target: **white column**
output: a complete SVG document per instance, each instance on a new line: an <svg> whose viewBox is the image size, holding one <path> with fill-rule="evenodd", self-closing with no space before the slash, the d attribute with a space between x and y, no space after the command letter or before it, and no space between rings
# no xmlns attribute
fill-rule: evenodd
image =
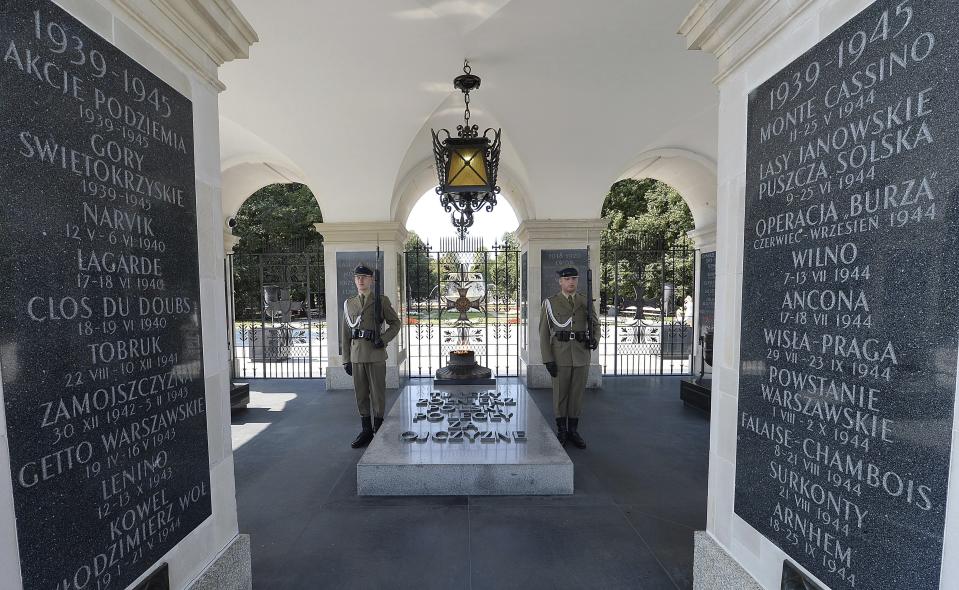
<svg viewBox="0 0 959 590"><path fill-rule="evenodd" d="M542 259L542 250L563 249L585 249L588 242L590 250L590 267L593 272L593 298L598 308L601 269L600 262L600 244L601 234L608 224L606 219L573 219L569 220L529 220L522 222L517 230L521 251L527 253L528 259L527 296L528 300L527 349L520 351L524 365L519 372L529 388L551 388L551 379L546 370L542 359L538 329L543 299L555 293L541 293ZM602 384L602 368L599 364L598 351L592 351L587 388L599 388ZM580 278L580 288L585 290L585 277Z"/></svg>
<svg viewBox="0 0 959 590"><path fill-rule="evenodd" d="M378 245L382 253L383 267L383 293L389 298L404 324L406 320L405 305L405 294L402 290L405 270L404 246L408 233L402 223L395 222L349 222L345 223L321 223L314 225L324 239L324 253L327 331L329 352L326 379L327 389L352 389L354 383L342 367L342 358L338 346L343 309L337 303L337 253L354 252L374 252ZM400 333L387 347L388 354L386 384L388 388L399 388L401 370L407 358L406 333L402 327Z"/></svg>

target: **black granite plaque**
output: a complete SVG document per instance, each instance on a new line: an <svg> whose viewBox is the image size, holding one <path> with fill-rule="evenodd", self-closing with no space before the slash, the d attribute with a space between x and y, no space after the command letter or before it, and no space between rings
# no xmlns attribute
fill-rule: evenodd
<svg viewBox="0 0 959 590"><path fill-rule="evenodd" d="M343 315L343 305L346 299L357 294L353 271L357 265L362 264L374 268L376 257L376 251L365 251L353 252L344 251L336 253L337 306L335 314L327 314L331 317L337 318L338 325L342 327ZM342 355L341 342L337 342L338 350Z"/></svg>
<svg viewBox="0 0 959 590"><path fill-rule="evenodd" d="M958 300L956 296L959 178L956 162L959 107L955 66L959 53L955 0L890 0L877 2L754 91L749 98L748 141L735 512L833 589L939 588L956 380Z"/></svg>
<svg viewBox="0 0 959 590"><path fill-rule="evenodd" d="M520 333L521 342L520 345L523 350L528 349L528 300L529 296L528 289L528 251L523 251L521 257L521 288L520 315L522 326Z"/></svg>
<svg viewBox="0 0 959 590"><path fill-rule="evenodd" d="M577 269L580 279L578 292L585 293L586 275L586 249L558 249L541 251L541 300L556 294L560 291L558 271L567 267L573 267Z"/></svg>
<svg viewBox="0 0 959 590"><path fill-rule="evenodd" d="M0 357L23 588L125 588L211 514L199 288L192 103L185 97L48 0L0 0L0 203Z"/></svg>
<svg viewBox="0 0 959 590"><path fill-rule="evenodd" d="M715 293L716 252L707 252L700 255L700 278L698 311L699 315L699 334L709 331L713 331L714 325Z"/></svg>

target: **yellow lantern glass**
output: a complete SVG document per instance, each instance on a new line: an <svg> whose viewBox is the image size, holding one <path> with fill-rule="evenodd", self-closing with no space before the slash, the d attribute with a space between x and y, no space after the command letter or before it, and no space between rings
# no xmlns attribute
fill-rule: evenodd
<svg viewBox="0 0 959 590"><path fill-rule="evenodd" d="M488 178L483 148L475 145L469 146L459 146L451 149L447 177L449 187L471 187L484 186L488 184Z"/></svg>

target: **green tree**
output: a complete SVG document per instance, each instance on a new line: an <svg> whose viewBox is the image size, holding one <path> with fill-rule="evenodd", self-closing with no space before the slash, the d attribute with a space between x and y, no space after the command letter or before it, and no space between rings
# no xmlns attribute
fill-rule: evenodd
<svg viewBox="0 0 959 590"><path fill-rule="evenodd" d="M317 232L313 224L323 222L322 214L313 194L304 184L273 184L264 187L249 197L240 208L235 217L236 223L232 233L241 239L233 250L232 263L234 282L234 294L238 316L253 319L260 317L262 306L261 279L265 283L277 282L289 285L291 300L306 301L306 260L311 268L310 297L309 308L321 305L324 298L322 235ZM286 256L272 255L281 252L290 254Z"/></svg>
<svg viewBox="0 0 959 590"><path fill-rule="evenodd" d="M693 275L693 256L684 255L684 249L691 249L692 245L686 234L694 225L691 212L679 193L664 183L651 179L636 180L627 178L612 185L603 206L602 215L611 221L602 238L602 300L610 304L631 303L641 307L642 300L658 300L662 297L664 281L676 284L676 305L680 293L692 293Z"/></svg>
<svg viewBox="0 0 959 590"><path fill-rule="evenodd" d="M495 286L500 303L516 302L520 283L519 253L520 246L519 241L514 232L507 232L502 236L493 252L495 256L490 261L488 282Z"/></svg>
<svg viewBox="0 0 959 590"><path fill-rule="evenodd" d="M313 225L323 221L322 213L313 194L306 185L294 183L290 184L273 184L263 187L246 200L237 213L233 234L240 238L239 244L233 249L236 254L256 254L270 252L293 252L314 251L321 248L322 238Z"/></svg>
<svg viewBox="0 0 959 590"><path fill-rule="evenodd" d="M411 232L405 244L406 283L410 298L415 302L421 302L430 297L433 289L438 284L438 271L436 262L431 255L428 247L415 232Z"/></svg>

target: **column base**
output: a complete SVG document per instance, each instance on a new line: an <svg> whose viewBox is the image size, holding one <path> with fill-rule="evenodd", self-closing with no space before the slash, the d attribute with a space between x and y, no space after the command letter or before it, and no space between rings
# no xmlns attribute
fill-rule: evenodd
<svg viewBox="0 0 959 590"><path fill-rule="evenodd" d="M521 376L523 381L527 388L532 389L548 389L552 388L552 378L549 374L544 364L528 364L525 371ZM602 387L602 367L598 364L590 364L588 373L586 389L598 389Z"/></svg>
<svg viewBox="0 0 959 590"><path fill-rule="evenodd" d="M252 590L251 552L250 537L246 534L239 534L193 583L189 586L187 590Z"/></svg>
<svg viewBox="0 0 959 590"><path fill-rule="evenodd" d="M353 383L352 376L348 375L342 365L337 366L328 366L326 374L326 390L353 390ZM386 385L387 389L397 389L400 385L400 379L399 368L394 365L387 365L386 370Z"/></svg>
<svg viewBox="0 0 959 590"><path fill-rule="evenodd" d="M704 531L696 531L694 535L694 575L693 590L763 590L762 586L710 536Z"/></svg>

